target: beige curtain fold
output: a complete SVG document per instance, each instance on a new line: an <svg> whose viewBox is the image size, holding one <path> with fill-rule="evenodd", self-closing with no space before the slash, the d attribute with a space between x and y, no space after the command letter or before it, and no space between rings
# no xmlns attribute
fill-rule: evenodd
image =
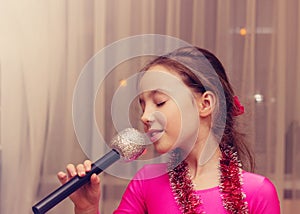
<svg viewBox="0 0 300 214"><path fill-rule="evenodd" d="M1 70L2 74L1 119L2 127L1 134L2 155L1 166L1 213L32 213L31 208L34 202L50 192L59 185L56 179L56 173L65 167L68 162L78 162L83 160L84 156L76 140L73 129L71 113L73 88L82 67L93 54L93 13L89 13L93 8L93 2L88 3L81 1L76 4L66 1L57 1L41 2L32 0L24 2L1 2L1 43ZM53 213L60 212L58 207Z"/></svg>
<svg viewBox="0 0 300 214"><path fill-rule="evenodd" d="M287 3L282 10L285 10L285 19L281 22L286 24L284 27L280 25L280 31L285 31L285 42L282 46L285 56L285 76L281 78L285 79L285 86L286 90L282 92L285 97L285 106L283 107L285 118L285 143L284 147L286 155L285 162L285 177L283 178L284 184L284 191L283 193L287 203L286 211L292 213L299 209L300 201L300 166L299 168L300 161L299 157L300 147L300 124L299 101L300 103L299 94L300 90L299 85L300 70L299 63L299 43L300 45L299 38L300 33L299 30L300 18L299 13L300 5L298 1L294 0Z"/></svg>
<svg viewBox="0 0 300 214"><path fill-rule="evenodd" d="M277 1L276 9L277 13L276 34L276 66L275 70L276 74L276 83L277 87L276 94L276 105L275 110L278 123L277 122L275 129L276 137L275 148L276 146L275 154L276 158L274 160L276 166L274 175L276 180L278 191L280 198L283 198L284 186L284 165L285 153L285 134L284 130L286 130L285 123L286 117L285 119L286 104L285 106L286 100L285 93L286 85L285 78L286 64L286 28L285 30L286 23L287 9L285 4L281 1Z"/></svg>
<svg viewBox="0 0 300 214"><path fill-rule="evenodd" d="M41 57L41 53L46 51L47 38L46 34L47 30L47 26L43 18L48 14L43 12L46 4L32 4L35 2L31 1L30 2L17 4L13 2L6 3L1 9L1 64L2 80L1 84L2 90L1 114L2 118L1 135L2 152L1 193L1 213L9 213L30 212L30 207L38 185L40 164L43 158L42 153L45 143L45 135L46 125L45 120L47 113L47 104L48 96L46 92L49 86L47 79L49 74L46 69L48 62L47 58ZM35 32L33 28L39 28L39 33ZM34 8L35 12L29 12Z"/></svg>

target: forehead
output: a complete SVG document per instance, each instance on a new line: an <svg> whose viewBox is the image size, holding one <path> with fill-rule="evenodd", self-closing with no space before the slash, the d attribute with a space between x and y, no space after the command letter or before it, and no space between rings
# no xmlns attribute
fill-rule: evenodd
<svg viewBox="0 0 300 214"><path fill-rule="evenodd" d="M142 76L139 82L139 89L140 93L142 93L148 91L155 91L172 92L177 91L181 89L182 90L187 87L183 82L179 76L173 71L171 71L161 66L156 66L152 68L151 68L142 74Z"/></svg>

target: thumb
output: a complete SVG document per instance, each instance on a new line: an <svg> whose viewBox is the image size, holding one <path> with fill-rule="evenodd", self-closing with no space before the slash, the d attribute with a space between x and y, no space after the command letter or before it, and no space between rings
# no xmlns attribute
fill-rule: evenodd
<svg viewBox="0 0 300 214"><path fill-rule="evenodd" d="M93 174L92 175L90 179L91 185L93 188L94 188L100 185L100 180L99 175L98 177L95 173Z"/></svg>

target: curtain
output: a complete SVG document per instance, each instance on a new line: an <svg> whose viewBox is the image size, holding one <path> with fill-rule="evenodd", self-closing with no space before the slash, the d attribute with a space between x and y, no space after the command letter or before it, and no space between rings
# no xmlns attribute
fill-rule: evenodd
<svg viewBox="0 0 300 214"><path fill-rule="evenodd" d="M278 0L243 1L235 0L160 0L142 1L138 0L62 1L55 0L47 1L8 1L0 0L0 79L1 83L0 166L1 174L0 213L29 213L33 204L54 189L59 186L55 174L66 166L68 162L78 163L87 158L77 140L72 121L72 101L74 89L83 67L91 57L107 45L124 38L141 34L156 34L169 35L210 50L223 62L236 93L246 108L246 113L239 119L256 158L256 172L269 177L275 184L279 194L283 213L292 213L300 204L300 172L299 168L300 136L299 93L300 69L299 60L300 46L299 37L300 17L298 13L300 5L297 0L282 1ZM128 181L104 174L102 180L103 193L101 210L103 214L110 213L117 206ZM109 138L113 134L110 129L114 126L106 120L111 115L106 115L108 102L109 86L105 86L102 97L96 103L98 125ZM72 213L72 204L67 199L48 213ZM118 85L123 74L119 72L113 76L114 85ZM90 130L91 123L84 124L87 133L94 135ZM94 98L87 96L85 102L90 103ZM91 77L91 83L94 87L96 83ZM91 93L87 87L87 94Z"/></svg>
<svg viewBox="0 0 300 214"><path fill-rule="evenodd" d="M85 157L76 140L73 129L71 115L73 89L80 71L85 63L93 54L93 13L89 13L93 7L93 2L78 1L75 5L70 1L46 1L42 2L34 0L28 1L1 1L0 14L1 18L1 70L2 76L1 87L2 91L1 102L1 143L2 147L1 172L1 213L31 213L31 207L36 201L56 188L58 184L55 174L66 166L67 162L82 162Z"/></svg>
<svg viewBox="0 0 300 214"><path fill-rule="evenodd" d="M278 66L276 71L282 87L277 89L279 94L283 97L278 108L282 108L280 113L284 119L279 131L284 130L284 134L285 144L283 148L285 152L284 173L283 183L282 186L284 187L283 196L287 202L287 207L286 209L287 213L293 213L298 208L299 210L300 198L299 184L300 178L300 169L299 165L300 161L299 157L300 145L300 114L298 110L300 106L299 94L300 90L298 83L300 79L299 64L300 45L299 38L300 34L299 30L300 22L300 18L299 14L300 4L298 1L289 1L285 4L282 4L282 2L278 5L278 9L282 18L278 24L278 34L282 37L277 39L282 43L280 47L277 47L278 55L278 60L282 59L282 65ZM286 89L281 91L281 88Z"/></svg>

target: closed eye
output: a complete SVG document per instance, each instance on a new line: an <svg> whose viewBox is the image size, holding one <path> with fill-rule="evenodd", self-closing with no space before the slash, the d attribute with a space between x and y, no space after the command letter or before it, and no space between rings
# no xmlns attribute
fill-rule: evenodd
<svg viewBox="0 0 300 214"><path fill-rule="evenodd" d="M165 101L161 102L160 102L156 104L157 107L161 107L162 106L167 102Z"/></svg>

